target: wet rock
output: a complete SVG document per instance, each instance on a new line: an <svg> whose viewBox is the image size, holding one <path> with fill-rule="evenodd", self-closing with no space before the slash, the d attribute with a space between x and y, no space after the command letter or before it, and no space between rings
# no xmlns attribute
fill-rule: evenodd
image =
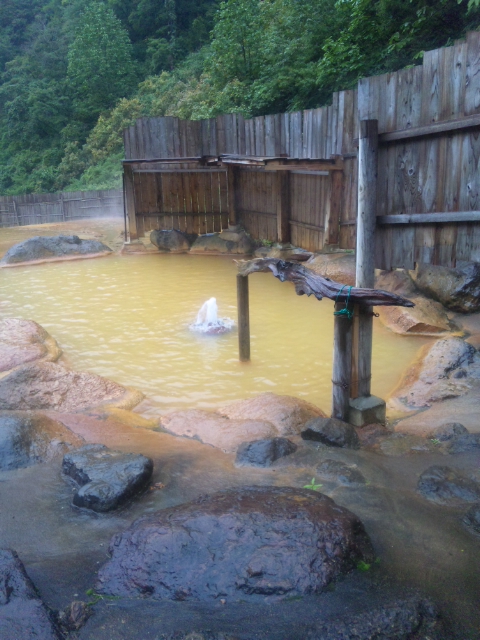
<svg viewBox="0 0 480 640"><path fill-rule="evenodd" d="M480 504L475 504L465 513L462 519L463 524L471 531L475 534L480 535Z"/></svg>
<svg viewBox="0 0 480 640"><path fill-rule="evenodd" d="M338 253L330 253L326 254L318 254L304 264L305 266L313 271L317 274L337 282L351 286L355 286L356 276L356 269L355 256L352 254Z"/></svg>
<svg viewBox="0 0 480 640"><path fill-rule="evenodd" d="M199 236L192 245L190 251L192 253L236 254L244 255L245 254L249 255L253 253L255 246L254 242L248 234L244 231L235 231L225 230L220 233L213 233Z"/></svg>
<svg viewBox="0 0 480 640"><path fill-rule="evenodd" d="M42 363L31 363L18 367L0 379L0 410L53 410L69 412L77 412L109 403L130 408L139 403L144 396L139 392L134 392L112 381L92 373L73 371L60 364L49 362Z"/></svg>
<svg viewBox="0 0 480 640"><path fill-rule="evenodd" d="M378 423L374 423L357 429L356 430L360 443L361 447L370 448L374 448L383 440L391 435L391 431L384 426Z"/></svg>
<svg viewBox="0 0 480 640"><path fill-rule="evenodd" d="M436 336L449 333L451 329L449 320L442 305L438 302L419 296L409 296L409 299L416 305L412 308L404 307L378 307L378 312L382 323L395 333L406 335L415 335Z"/></svg>
<svg viewBox="0 0 480 640"><path fill-rule="evenodd" d="M277 435L285 436L298 434L309 420L316 417L324 417L325 413L319 408L312 404L300 399L291 396L279 395L272 393L263 393L253 398L233 403L219 409L218 412L231 419L243 419L267 421L273 424L278 431Z"/></svg>
<svg viewBox="0 0 480 640"><path fill-rule="evenodd" d="M238 449L235 461L237 465L247 465L263 467L271 466L277 460L293 453L297 450L298 446L286 438L279 437L267 439L258 440L251 442L243 442Z"/></svg>
<svg viewBox="0 0 480 640"><path fill-rule="evenodd" d="M469 433L465 433L455 437L448 441L445 448L447 453L451 454L464 453L480 449L480 433L471 434Z"/></svg>
<svg viewBox="0 0 480 640"><path fill-rule="evenodd" d="M192 240L185 234L177 230L153 230L150 235L150 242L162 251L174 253L183 253L189 250L193 240Z"/></svg>
<svg viewBox="0 0 480 640"><path fill-rule="evenodd" d="M0 549L0 639L5 640L60 640L60 635L53 620L53 616L38 597L33 584L27 574L22 563L15 552L9 549Z"/></svg>
<svg viewBox="0 0 480 640"><path fill-rule="evenodd" d="M319 592L339 575L352 569L359 560L371 561L374 557L371 543L359 518L326 496L312 491L285 487L249 487L202 497L190 503L163 510L137 520L124 533L114 536L110 546L111 560L99 570L97 589L102 593L121 596L149 596L154 599L189 600L208 600L226 598L230 601L262 599L266 596L300 595Z"/></svg>
<svg viewBox="0 0 480 640"><path fill-rule="evenodd" d="M480 354L469 344L457 337L451 337L436 341L433 345L426 345L420 352L419 358L406 372L391 397L388 404L392 407L399 409L414 409L428 407L433 403L450 398L461 396L469 391L471 387L471 380L480 377ZM459 371L467 371L467 376L456 377Z"/></svg>
<svg viewBox="0 0 480 640"><path fill-rule="evenodd" d="M84 439L73 433L62 424L41 414L33 413L0 411L0 470L10 470L29 466L34 464L48 461L57 456L63 455L73 447L78 447L84 444Z"/></svg>
<svg viewBox="0 0 480 640"><path fill-rule="evenodd" d="M417 596L401 599L392 599L383 606L354 615L350 614L340 616L336 619L319 625L309 631L305 636L306 640L411 640L442 640L446 637L442 633L441 624L436 609L430 601Z"/></svg>
<svg viewBox="0 0 480 640"><path fill-rule="evenodd" d="M360 448L360 442L354 426L334 418L315 418L306 423L304 429L301 433L301 437L305 440L311 440L318 441L328 446L356 449Z"/></svg>
<svg viewBox="0 0 480 640"><path fill-rule="evenodd" d="M17 366L34 361L56 361L62 353L56 341L39 325L34 321L17 318L6 318L0 321L0 372L8 371Z"/></svg>
<svg viewBox="0 0 480 640"><path fill-rule="evenodd" d="M448 441L453 439L460 435L467 434L468 430L462 424L455 422L451 422L442 425L434 429L431 434L431 438L437 439L442 442Z"/></svg>
<svg viewBox="0 0 480 640"><path fill-rule="evenodd" d="M409 298L418 295L418 291L412 278L408 272L404 270L395 269L393 270L384 270L379 272L375 279L375 288L383 290Z"/></svg>
<svg viewBox="0 0 480 640"><path fill-rule="evenodd" d="M278 258L287 261L292 261L303 262L308 260L313 257L314 254L310 252L287 243L288 244L276 244L272 246L263 246L256 249L254 255L255 258Z"/></svg>
<svg viewBox="0 0 480 640"><path fill-rule="evenodd" d="M432 466L422 473L417 484L417 490L422 496L431 501L441 505L458 506L471 502L480 502L480 484L459 474L451 468L444 466Z"/></svg>
<svg viewBox="0 0 480 640"><path fill-rule="evenodd" d="M317 466L316 471L317 475L323 479L330 480L346 485L359 484L365 484L365 479L362 473L356 468L339 461L328 459L323 461Z"/></svg>
<svg viewBox="0 0 480 640"><path fill-rule="evenodd" d="M378 451L384 455L393 457L411 454L435 451L436 447L434 443L419 436L405 433L395 433L384 439L378 444Z"/></svg>
<svg viewBox="0 0 480 640"><path fill-rule="evenodd" d="M469 262L456 269L426 264L420 264L417 269L415 281L418 288L427 295L437 300L449 309L463 313L472 313L480 310L480 262Z"/></svg>
<svg viewBox="0 0 480 640"><path fill-rule="evenodd" d="M275 437L279 435L278 431L272 423L264 420L244 419L229 419L216 413L203 410L193 409L184 411L175 412L162 416L161 425L167 431L175 435L196 439L205 444L209 444L226 452L235 452L243 442Z"/></svg>
<svg viewBox="0 0 480 640"><path fill-rule="evenodd" d="M83 240L74 235L72 236L63 236L45 237L37 236L24 241L11 247L6 253L0 262L1 265L8 265L32 261L41 261L50 259L92 255L97 254L110 253L111 249L103 243L96 240Z"/></svg>
<svg viewBox="0 0 480 640"><path fill-rule="evenodd" d="M64 473L73 479L81 488L73 495L73 505L80 507L87 508L97 512L107 512L115 509L140 492L146 487L151 478L153 470L153 461L139 454L124 453L110 450L105 445L87 445L75 451L64 456L62 468Z"/></svg>
<svg viewBox="0 0 480 640"><path fill-rule="evenodd" d="M59 612L57 619L58 624L67 632L78 631L86 622L92 613L92 612L88 604L82 601L72 601L63 611Z"/></svg>

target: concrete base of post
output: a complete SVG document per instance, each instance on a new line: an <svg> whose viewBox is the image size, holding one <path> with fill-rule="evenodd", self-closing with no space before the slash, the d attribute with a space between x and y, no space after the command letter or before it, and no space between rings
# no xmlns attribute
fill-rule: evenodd
<svg viewBox="0 0 480 640"><path fill-rule="evenodd" d="M354 399L350 399L349 403L348 418L349 423L357 427L361 427L375 423L385 424L386 420L386 405L385 401L375 396L371 395L366 397L361 397Z"/></svg>

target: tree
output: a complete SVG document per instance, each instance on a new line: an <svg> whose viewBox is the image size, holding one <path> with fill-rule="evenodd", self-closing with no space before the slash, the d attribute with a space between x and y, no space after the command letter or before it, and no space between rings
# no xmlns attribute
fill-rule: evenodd
<svg viewBox="0 0 480 640"><path fill-rule="evenodd" d="M110 8L101 2L91 2L84 11L80 26L68 51L68 64L67 77L73 93L73 103L76 117L90 124L95 122L100 113L113 106L119 98L128 97L135 84L135 72L132 56L132 47L126 32Z"/></svg>

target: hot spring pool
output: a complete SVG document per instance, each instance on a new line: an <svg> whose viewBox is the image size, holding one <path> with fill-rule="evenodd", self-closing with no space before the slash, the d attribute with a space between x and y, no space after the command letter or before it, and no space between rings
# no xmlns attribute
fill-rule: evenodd
<svg viewBox="0 0 480 640"><path fill-rule="evenodd" d="M148 397L155 412L183 408L209 408L267 391L300 397L330 411L333 338L333 302L297 296L291 284L278 282L271 274L261 273L250 276L251 363L239 363L236 329L224 335L212 336L192 333L189 329L203 303L213 296L217 299L220 316L236 319L236 266L230 257L152 254L50 263L1 270L0 311L3 317L22 317L35 320L51 333L63 349L69 363L78 370L91 371L140 390ZM372 393L385 398L397 382L401 374L427 339L396 336L375 319Z"/></svg>

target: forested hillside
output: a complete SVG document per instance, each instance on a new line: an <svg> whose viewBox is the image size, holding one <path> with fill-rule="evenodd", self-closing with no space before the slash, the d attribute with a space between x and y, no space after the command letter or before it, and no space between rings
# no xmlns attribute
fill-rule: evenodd
<svg viewBox="0 0 480 640"><path fill-rule="evenodd" d="M141 116L172 115L196 119L234 111L248 116L321 106L329 102L332 91L353 87L358 78L421 63L423 51L449 44L480 25L480 0L226 0L19 0L2 0L0 7L0 194L117 187L121 176L122 129Z"/></svg>

